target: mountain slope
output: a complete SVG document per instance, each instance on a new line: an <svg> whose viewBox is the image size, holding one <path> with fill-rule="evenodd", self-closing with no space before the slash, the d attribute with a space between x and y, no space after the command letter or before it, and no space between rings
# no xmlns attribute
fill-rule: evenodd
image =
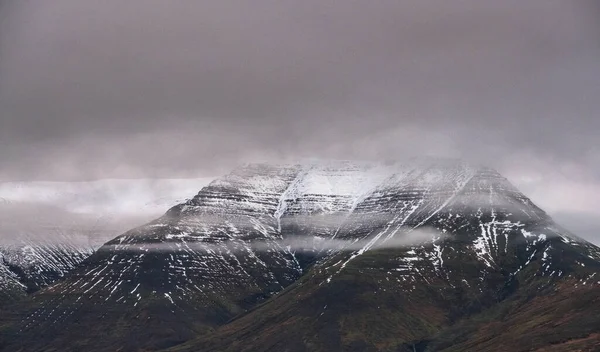
<svg viewBox="0 0 600 352"><path fill-rule="evenodd" d="M17 276L6 264L4 256L0 252L0 307L6 304L10 303L14 300L23 297L25 294L25 287L19 280Z"/></svg>
<svg viewBox="0 0 600 352"><path fill-rule="evenodd" d="M369 227L373 231L366 237L383 241L390 236L408 236L417 229L426 227L435 230L433 241L402 248L360 249L337 253L322 263L292 287L250 313L220 328L215 334L208 335L173 350L289 351L372 350L398 351L429 350L467 350L488 351L527 350L584 337L598 332L600 319L594 310L565 313L570 308L594 306L600 280L594 278L600 269L598 248L572 235L555 225L549 217L492 170L480 169L454 193L436 193L430 189L418 199L440 199L441 207L419 207L406 216L394 202L387 202L385 209L392 209L397 219L383 228ZM356 228L347 226L338 233L338 237L356 237ZM514 329L493 330L494 324ZM462 334L462 341L456 341L456 334ZM542 321L553 326L537 326Z"/></svg>
<svg viewBox="0 0 600 352"><path fill-rule="evenodd" d="M211 183L190 200L170 209L163 217L124 234L111 241L61 281L35 295L32 301L20 307L22 335L32 337L25 342L6 339L7 348L31 350L154 350L177 345L178 350L318 351L323 350L422 350L436 346L453 347L452 328L463 324L470 327L467 342L485 336L484 323L492 310L509 311L529 300L545 297L571 282L596 291L594 276L600 268L600 250L555 225L551 219L495 171L455 161L426 159L399 164L381 164L342 162L283 166L249 165ZM565 340L577 338L567 334Z"/></svg>
<svg viewBox="0 0 600 352"><path fill-rule="evenodd" d="M37 241L31 242L25 241L19 244L13 244L0 247L0 252L2 255L7 269L11 271L16 279L23 285L29 294L49 285L75 268L85 259L94 252L94 248L91 246L80 245L75 242L50 242L46 243Z"/></svg>

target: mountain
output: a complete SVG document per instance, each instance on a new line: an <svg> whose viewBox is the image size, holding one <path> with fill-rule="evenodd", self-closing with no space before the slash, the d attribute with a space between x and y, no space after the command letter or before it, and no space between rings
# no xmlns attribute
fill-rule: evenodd
<svg viewBox="0 0 600 352"><path fill-rule="evenodd" d="M369 351L475 350L480 351L531 350L597 347L600 325L597 273L600 269L600 249L563 229L494 170L453 160L419 159L404 163L327 162L296 165L248 165L210 183L193 198L170 209L164 216L111 240L61 280L12 309L17 319L2 333L5 350L51 350L126 351L171 349L182 351Z"/></svg>
<svg viewBox="0 0 600 352"><path fill-rule="evenodd" d="M26 292L31 293L50 284L70 271L107 241L131 227L142 224L159 215L165 209L180 202L188 195L190 189L201 187L207 183L207 179L161 180L145 180L102 180L86 182L8 182L0 183L0 253L6 276L16 279ZM12 282L8 278L4 282Z"/></svg>
<svg viewBox="0 0 600 352"><path fill-rule="evenodd" d="M354 209L354 216L370 214L373 204L386 206L375 213L390 213L380 227L358 220L359 225L343 225L336 237L356 238L362 236L373 240L405 236L425 226L433 231L433 241L401 248L376 248L376 242L367 242L365 247L332 255L272 300L210 334L173 349L177 351L377 351L466 351L578 350L595 351L600 349L599 286L600 250L557 226L550 218L494 171L485 168L452 174L448 169L443 171L443 181L432 176L431 169L413 179L404 177L399 188L387 181ZM430 177L436 186L421 187L417 185Z"/></svg>

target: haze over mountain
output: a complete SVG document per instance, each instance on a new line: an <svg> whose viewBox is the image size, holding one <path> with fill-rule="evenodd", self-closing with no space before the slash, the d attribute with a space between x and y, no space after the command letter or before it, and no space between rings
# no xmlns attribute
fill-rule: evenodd
<svg viewBox="0 0 600 352"><path fill-rule="evenodd" d="M493 169L454 160L425 158L391 163L337 161L282 165L249 164L213 181L189 200L171 208L163 217L118 236L49 287L6 308L0 343L6 350L123 351L154 350L275 351L386 350L401 351L476 350L481 351L524 350L555 347L589 348L600 344L597 338L600 320L594 301L600 291L600 249L561 227ZM514 326L518 329L488 329L488 324ZM537 323L530 328L523 319Z"/></svg>
<svg viewBox="0 0 600 352"><path fill-rule="evenodd" d="M168 208L195 193L198 188L209 183L214 177L191 179L111 179L92 181L69 182L45 181L0 182L0 206L4 210L0 216L3 220L0 224L0 243L10 241L18 234L28 233L29 238L37 232L47 239L58 231L32 231L31 227L44 223L46 228L78 229L80 234L89 233L94 230L96 234L93 246L97 247L113 236L161 215ZM593 189L590 195L569 193L569 189L561 188L544 189L537 181L513 175L517 182L511 179L520 189L524 189L530 198L545 209L561 224L594 243L600 243L600 236L597 229L600 224L600 214L596 215L600 206L596 206L597 201ZM38 218L37 222L28 221L33 213ZM577 199L587 199L583 203Z"/></svg>

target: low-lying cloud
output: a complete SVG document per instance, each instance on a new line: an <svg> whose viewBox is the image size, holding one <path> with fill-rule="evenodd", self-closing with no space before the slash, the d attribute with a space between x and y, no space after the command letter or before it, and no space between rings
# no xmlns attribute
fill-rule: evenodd
<svg viewBox="0 0 600 352"><path fill-rule="evenodd" d="M392 237L383 236L379 237L377 231L365 238L357 239L326 238L318 236L290 236L282 239L245 241L238 239L232 239L219 242L187 241L178 240L155 243L141 243L133 244L129 243L104 245L100 250L120 251L159 252L197 251L223 253L228 252L246 252L250 250L256 252L267 252L280 251L284 249L293 252L304 252L315 253L331 251L355 251L363 249L373 250L403 248L421 245L444 238L446 235L434 229L426 228L412 229L407 227L398 229Z"/></svg>

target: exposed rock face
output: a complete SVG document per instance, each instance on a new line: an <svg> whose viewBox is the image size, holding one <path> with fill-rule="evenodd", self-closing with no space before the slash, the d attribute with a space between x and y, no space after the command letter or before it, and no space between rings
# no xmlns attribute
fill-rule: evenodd
<svg viewBox="0 0 600 352"><path fill-rule="evenodd" d="M189 341L180 347L195 350L355 350L417 348L460 320L518 296L552 291L565 282L597 286L594 276L600 269L600 250L555 225L549 217L494 170L457 161L425 159L399 164L339 162L278 166L260 164L243 167L203 188L194 198L170 209L163 217L113 239L62 280L36 295L26 307L22 325L24 332L39 335L31 345L92 350L157 349ZM375 315L385 323L369 331ZM226 325L235 315L241 317Z"/></svg>

